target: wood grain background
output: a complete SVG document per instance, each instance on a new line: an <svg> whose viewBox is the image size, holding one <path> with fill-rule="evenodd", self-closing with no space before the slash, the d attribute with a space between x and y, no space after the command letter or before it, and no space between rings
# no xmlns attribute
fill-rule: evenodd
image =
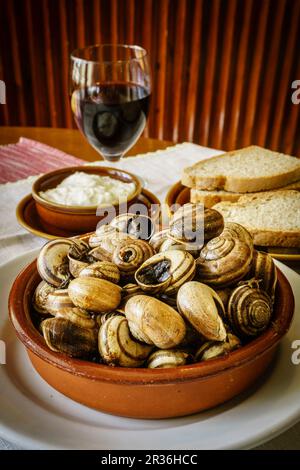
<svg viewBox="0 0 300 470"><path fill-rule="evenodd" d="M149 52L153 75L153 94L151 111L146 136L176 141L190 140L203 145L229 150L254 143L300 156L300 106L292 103L292 82L300 77L300 0L0 0L0 78L6 82L7 94L7 105L0 105L0 121L1 125L75 127L70 108L68 92L69 54L75 48L96 43L134 43L144 46Z"/></svg>

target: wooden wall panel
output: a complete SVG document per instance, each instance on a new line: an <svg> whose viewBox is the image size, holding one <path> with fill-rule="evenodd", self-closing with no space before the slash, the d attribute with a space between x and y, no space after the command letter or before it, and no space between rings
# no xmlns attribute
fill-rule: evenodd
<svg viewBox="0 0 300 470"><path fill-rule="evenodd" d="M300 78L300 0L0 0L0 8L2 19L0 33L0 79L7 83L7 105L0 105L0 125L30 125L75 128L68 97L69 54L73 49L95 43L123 42L140 44L148 50L153 74L153 88L152 105L146 135L176 141L186 140L228 150L255 143L300 156L300 106L291 103L292 81Z"/></svg>

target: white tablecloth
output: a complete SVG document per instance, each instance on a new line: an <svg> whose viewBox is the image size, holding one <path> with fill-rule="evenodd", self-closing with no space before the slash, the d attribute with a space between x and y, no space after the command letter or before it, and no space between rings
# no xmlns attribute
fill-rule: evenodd
<svg viewBox="0 0 300 470"><path fill-rule="evenodd" d="M118 167L132 172L138 175L144 179L148 189L157 195L163 203L167 191L171 185L180 179L183 168L200 160L222 152L188 143L183 143L167 149L123 160L117 164ZM45 242L45 240L40 239L26 232L23 228L19 226L15 216L15 212L16 206L22 197L31 192L31 186L35 177L31 177L25 180L0 185L0 264L1 264L33 248L42 246ZM300 423L284 434L261 447L263 449L300 449ZM0 439L0 449L8 449L15 448L14 445ZM101 162L99 164L111 167L111 163Z"/></svg>

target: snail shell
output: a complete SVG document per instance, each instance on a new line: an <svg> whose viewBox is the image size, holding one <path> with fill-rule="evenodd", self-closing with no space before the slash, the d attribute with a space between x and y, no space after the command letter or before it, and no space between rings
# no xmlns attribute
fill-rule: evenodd
<svg viewBox="0 0 300 470"><path fill-rule="evenodd" d="M54 291L49 293L46 300L45 305L45 307L50 314L55 316L60 310L65 309L70 309L75 307L75 306L70 298L68 293L68 289L55 289Z"/></svg>
<svg viewBox="0 0 300 470"><path fill-rule="evenodd" d="M84 358L89 357L97 352L97 330L88 328L81 328L74 323L64 318L58 318L54 318L46 319L41 323L41 327L44 338L47 345L52 351L64 353L71 357L75 357Z"/></svg>
<svg viewBox="0 0 300 470"><path fill-rule="evenodd" d="M120 308L125 308L126 303L129 299L130 298L136 295L145 295L145 293L141 288L141 287L134 283L128 283L123 287L122 294L122 301L119 307Z"/></svg>
<svg viewBox="0 0 300 470"><path fill-rule="evenodd" d="M39 314L44 315L49 315L49 311L47 309L47 299L50 293L51 293L55 292L55 288L51 286L46 282L45 281L41 281L36 288L33 298L33 306L34 308Z"/></svg>
<svg viewBox="0 0 300 470"><path fill-rule="evenodd" d="M75 307L71 308L66 308L59 310L56 314L56 318L63 318L75 324L79 327L84 328L93 329L97 327L97 322L91 316L88 312L82 309Z"/></svg>
<svg viewBox="0 0 300 470"><path fill-rule="evenodd" d="M98 247L104 250L104 253L107 252L112 255L113 252L117 246L125 241L131 240L135 238L131 235L120 231L116 228L110 225L103 225L98 229L97 229L96 233L91 236L89 240L89 244L92 249Z"/></svg>
<svg viewBox="0 0 300 470"><path fill-rule="evenodd" d="M173 239L187 243L192 243L200 248L208 240L217 236L221 233L224 227L224 223L223 216L217 211L213 209L207 209L201 204L196 204L190 203L184 205L176 211L170 222L169 235Z"/></svg>
<svg viewBox="0 0 300 470"><path fill-rule="evenodd" d="M129 323L129 327L133 335L138 331L143 335L157 347L161 349L166 349L173 348L182 342L186 332L185 322L177 311L155 298L144 295L138 295L129 299L125 306L125 314ZM132 331L132 324L135 327Z"/></svg>
<svg viewBox="0 0 300 470"><path fill-rule="evenodd" d="M68 288L69 295L74 305L85 310L90 310L94 312L101 313L109 312L115 310L121 302L121 288L115 284L105 280L92 277L80 277L71 281Z"/></svg>
<svg viewBox="0 0 300 470"><path fill-rule="evenodd" d="M257 281L253 280L244 283L233 290L229 300L227 312L226 316L230 326L235 334L240 337L255 337L261 334L268 326L270 322L272 314L272 303L271 299L267 293L258 287L259 283Z"/></svg>
<svg viewBox="0 0 300 470"><path fill-rule="evenodd" d="M153 247L147 242L143 240L131 240L128 242L117 247L114 252L112 258L113 262L117 265L121 273L121 274L130 276L134 274L135 272L144 262L155 254Z"/></svg>
<svg viewBox="0 0 300 470"><path fill-rule="evenodd" d="M230 333L228 333L226 340L222 342L209 341L200 346L194 357L196 362L200 361L204 361L222 356L240 347L241 343L238 337Z"/></svg>
<svg viewBox="0 0 300 470"><path fill-rule="evenodd" d="M153 235L149 241L149 242L156 252L158 252L163 242L168 238L167 236L169 232L169 229L165 229L153 234Z"/></svg>
<svg viewBox="0 0 300 470"><path fill-rule="evenodd" d="M275 264L273 260L272 256L267 253L254 250L253 261L250 273L250 277L254 278L261 281L260 288L266 291L274 303L276 285L277 283L277 272Z"/></svg>
<svg viewBox="0 0 300 470"><path fill-rule="evenodd" d="M73 277L78 277L81 270L89 264L89 261L87 261L88 254L90 250L89 245L85 242L81 240L74 240L74 243L70 247L68 254L69 264L69 270Z"/></svg>
<svg viewBox="0 0 300 470"><path fill-rule="evenodd" d="M192 255L185 251L175 250L171 250L163 253L159 253L153 256L143 263L143 265L135 272L135 280L145 292L158 293L162 292L168 295L173 295L181 285L190 280L194 277L196 266L195 261Z"/></svg>
<svg viewBox="0 0 300 470"><path fill-rule="evenodd" d="M120 280L120 272L118 268L115 263L110 262L106 261L96 262L91 264L86 267L80 272L79 277L92 277L106 280L115 284L118 284Z"/></svg>
<svg viewBox="0 0 300 470"><path fill-rule="evenodd" d="M110 226L117 228L120 231L136 237L137 239L148 240L152 237L154 230L154 225L150 217L145 215L137 214L125 213L117 216L110 222Z"/></svg>
<svg viewBox="0 0 300 470"><path fill-rule="evenodd" d="M147 363L147 367L151 369L162 368L169 368L181 366L186 364L190 358L190 355L186 352L179 350L158 350L152 353L148 359Z"/></svg>
<svg viewBox="0 0 300 470"><path fill-rule="evenodd" d="M92 263L96 261L101 261L105 262L106 261L111 262L112 260L112 254L99 246L94 248L89 252L88 257L88 258L90 261Z"/></svg>
<svg viewBox="0 0 300 470"><path fill-rule="evenodd" d="M63 238L58 238L45 244L42 248L37 259L37 269L42 279L54 287L62 287L66 286L70 278L70 275L68 259L68 254L70 246L74 244L74 241Z"/></svg>
<svg viewBox="0 0 300 470"><path fill-rule="evenodd" d="M200 281L213 287L220 288L227 287L235 284L239 281L244 278L251 268L253 252L252 248L246 243L236 238L220 236L209 241L205 247L200 251L200 256L197 260L197 274Z"/></svg>
<svg viewBox="0 0 300 470"><path fill-rule="evenodd" d="M106 364L125 367L138 367L142 365L149 355L153 347L139 342L135 340L131 337L127 321L125 317L121 315L113 315L107 319L101 327L99 332L98 345L100 354Z"/></svg>
<svg viewBox="0 0 300 470"><path fill-rule="evenodd" d="M252 236L245 227L237 223L233 222L226 222L224 228L223 232L221 234L222 237L227 238L227 237L232 238L236 238L246 243L251 247L253 248L253 238Z"/></svg>
<svg viewBox="0 0 300 470"><path fill-rule="evenodd" d="M162 242L162 243L159 249L159 252L162 252L170 250L180 250L187 251L193 255L194 257L198 257L199 255L199 249L196 248L195 245L186 243L169 237Z"/></svg>
<svg viewBox="0 0 300 470"><path fill-rule="evenodd" d="M190 322L195 329L208 340L223 341L226 339L226 330L221 317L220 313L224 314L224 307L221 300L218 296L209 286L195 281L191 281L180 287L177 296L177 303L179 312L183 315L186 320Z"/></svg>

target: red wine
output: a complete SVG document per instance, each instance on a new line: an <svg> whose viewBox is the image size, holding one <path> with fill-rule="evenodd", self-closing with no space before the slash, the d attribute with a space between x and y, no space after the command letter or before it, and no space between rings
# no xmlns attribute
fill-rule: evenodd
<svg viewBox="0 0 300 470"><path fill-rule="evenodd" d="M127 83L108 83L106 84L99 84L89 87L82 88L75 91L72 96L72 107L77 125L85 135L91 145L108 159L112 160L118 160L135 142L141 134L144 129L148 115L150 96L146 89L139 85Z"/></svg>

